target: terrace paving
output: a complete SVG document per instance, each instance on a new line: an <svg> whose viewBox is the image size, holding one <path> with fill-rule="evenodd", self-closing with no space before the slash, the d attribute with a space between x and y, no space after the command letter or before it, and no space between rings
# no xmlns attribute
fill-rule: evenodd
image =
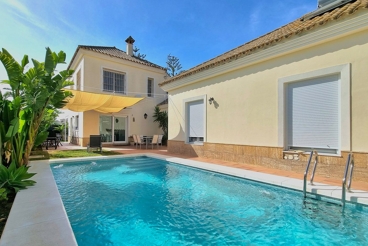
<svg viewBox="0 0 368 246"><path fill-rule="evenodd" d="M209 163L247 170L258 172L299 179L303 180L304 173L298 173L290 171L275 169L268 168L256 165L239 163L199 157L191 157L183 155L173 154L168 152L166 146L161 147L158 149L151 149L139 148L139 146L137 150L134 146L111 146L107 148L123 154L151 153L192 160ZM328 184L338 186L342 186L342 179L331 178L320 176L318 174L318 166L314 180L316 182ZM355 189L368 191L368 182L356 181L352 180L352 188ZM66 145L65 148L69 148Z"/></svg>

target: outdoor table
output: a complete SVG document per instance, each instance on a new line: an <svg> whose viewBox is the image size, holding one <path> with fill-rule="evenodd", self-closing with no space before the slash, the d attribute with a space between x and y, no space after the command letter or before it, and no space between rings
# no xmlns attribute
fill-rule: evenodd
<svg viewBox="0 0 368 246"><path fill-rule="evenodd" d="M53 148L57 149L58 143L59 145L57 137L49 137L44 141L43 146L47 147L46 148L47 151L48 149L48 147L55 147Z"/></svg>
<svg viewBox="0 0 368 246"><path fill-rule="evenodd" d="M143 139L146 144L146 149L148 149L148 141L152 141L153 137L154 136L143 136Z"/></svg>

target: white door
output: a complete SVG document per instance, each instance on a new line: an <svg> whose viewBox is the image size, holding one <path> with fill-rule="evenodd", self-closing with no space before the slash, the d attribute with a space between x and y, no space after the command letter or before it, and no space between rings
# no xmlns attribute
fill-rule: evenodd
<svg viewBox="0 0 368 246"><path fill-rule="evenodd" d="M127 117L113 117L114 127L113 126L114 130L113 141L115 143L127 143Z"/></svg>

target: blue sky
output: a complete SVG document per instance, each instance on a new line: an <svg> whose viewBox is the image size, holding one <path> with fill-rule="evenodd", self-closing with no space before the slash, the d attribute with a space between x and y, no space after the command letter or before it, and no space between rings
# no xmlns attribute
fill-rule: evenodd
<svg viewBox="0 0 368 246"><path fill-rule="evenodd" d="M24 54L43 62L46 46L57 52L63 50L67 55L67 63L71 59L78 45L89 45L114 46L125 51L126 47L125 40L130 34L136 41L135 45L140 48L140 52L146 54L146 59L164 67L168 53L180 58L183 69L188 69L271 31L294 20L315 9L317 5L317 0L278 0L274 1L260 0L186 0L179 1L167 0L112 0L96 1L76 0L72 1L58 0L38 0L34 1L10 0L0 0L0 47L7 49L19 62ZM8 79L3 67L0 63L0 80Z"/></svg>

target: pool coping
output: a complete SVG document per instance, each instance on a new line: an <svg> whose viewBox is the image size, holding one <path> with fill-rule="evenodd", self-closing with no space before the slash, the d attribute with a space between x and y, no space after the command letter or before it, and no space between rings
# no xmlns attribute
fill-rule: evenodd
<svg viewBox="0 0 368 246"><path fill-rule="evenodd" d="M31 161L29 171L37 173L33 178L37 183L33 186L19 192L15 199L6 225L0 240L0 246L25 245L33 246L52 245L77 245L77 243L64 207L51 170L50 164L61 162L66 163L82 159L78 158L70 158L68 159L60 159L41 161ZM111 156L82 158L86 160L124 158L138 156L146 156L192 167L216 172L282 187L295 190L302 190L303 184L303 180L253 171L192 160L150 153L142 153L138 154L128 154ZM307 185L307 192L314 194L335 199L341 199L342 190L341 187L319 183L315 183L313 186ZM359 206L361 204L368 205L368 191L353 190L346 193L346 201L350 202Z"/></svg>

